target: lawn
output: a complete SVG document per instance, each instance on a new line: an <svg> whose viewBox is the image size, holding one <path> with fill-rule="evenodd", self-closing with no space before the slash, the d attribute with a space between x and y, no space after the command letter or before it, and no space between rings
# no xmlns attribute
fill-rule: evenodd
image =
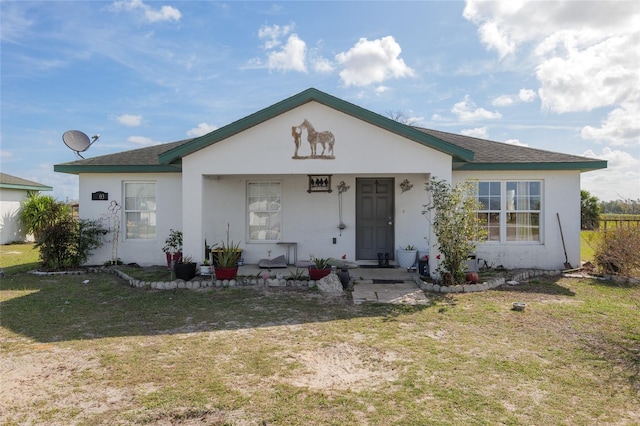
<svg viewBox="0 0 640 426"><path fill-rule="evenodd" d="M268 425L353 424L386 425L447 424L640 424L640 288L594 280L550 277L488 292L442 296L429 293L431 306L353 305L346 299L329 299L312 292L265 292L249 288L207 291L154 291L127 287L112 274L37 277L6 266L7 276L1 281L0 376L0 424L161 424ZM529 304L523 313L510 310L513 300Z"/></svg>

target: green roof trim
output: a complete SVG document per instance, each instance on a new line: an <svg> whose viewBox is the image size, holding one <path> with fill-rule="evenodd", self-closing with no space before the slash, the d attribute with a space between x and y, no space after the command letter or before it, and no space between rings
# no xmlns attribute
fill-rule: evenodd
<svg viewBox="0 0 640 426"><path fill-rule="evenodd" d="M234 122L182 145L162 153L159 156L159 162L163 164L170 164L184 157L210 145L230 137L309 102L314 101L366 122L450 155L459 160L466 161L472 161L475 155L473 151L460 147L406 125L325 93L314 88L311 88Z"/></svg>
<svg viewBox="0 0 640 426"><path fill-rule="evenodd" d="M182 170L181 165L85 165L63 164L54 165L54 172L69 173L69 174L88 173L164 173L169 172L180 173Z"/></svg>
<svg viewBox="0 0 640 426"><path fill-rule="evenodd" d="M453 170L458 171L465 171L516 170L579 170L583 172L607 168L607 161L600 160L598 161L572 162L534 162L524 163L520 162L514 163L453 163Z"/></svg>
<svg viewBox="0 0 640 426"><path fill-rule="evenodd" d="M52 191L53 187L41 184L37 182L25 179L4 173L0 173L0 188L33 191Z"/></svg>

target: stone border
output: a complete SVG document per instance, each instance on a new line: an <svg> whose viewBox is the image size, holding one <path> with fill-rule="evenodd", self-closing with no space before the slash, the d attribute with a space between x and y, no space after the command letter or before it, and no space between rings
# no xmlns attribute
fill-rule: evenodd
<svg viewBox="0 0 640 426"><path fill-rule="evenodd" d="M514 272L510 277L510 279L503 277L477 284L470 284L450 286L441 286L437 284L424 282L418 274L415 278L415 282L421 290L439 293L458 293L479 292L484 291L498 287L510 281L517 281L517 282L539 276L554 276L563 274L560 270L525 270Z"/></svg>
<svg viewBox="0 0 640 426"><path fill-rule="evenodd" d="M138 280L115 268L97 268L89 272L102 272L114 274L125 281L132 287L141 288L148 288L161 290L187 289L191 290L211 288L256 287L279 288L302 290L310 289L316 287L316 281L310 280L290 280L274 278L267 279L252 277L245 277L241 276L234 280L215 280L211 278L206 279L185 281L181 280L152 282Z"/></svg>

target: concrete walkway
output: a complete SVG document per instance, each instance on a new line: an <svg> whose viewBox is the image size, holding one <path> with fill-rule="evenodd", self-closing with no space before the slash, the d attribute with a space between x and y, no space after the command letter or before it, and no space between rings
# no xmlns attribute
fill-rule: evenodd
<svg viewBox="0 0 640 426"><path fill-rule="evenodd" d="M418 273L402 268L366 268L361 267L349 269L354 290L352 294L354 305L369 302L378 303L417 304L430 304L423 291L419 289L415 281ZM279 273L286 277L291 271L296 271L295 265L285 269L274 269L268 270L260 269L255 265L245 265L240 268L239 275L256 275L267 271L273 274Z"/></svg>
<svg viewBox="0 0 640 426"><path fill-rule="evenodd" d="M412 281L404 281L395 283L381 283L357 282L354 284L353 299L354 304L361 304L367 302L418 305L427 305L430 303L423 291L418 288L416 283Z"/></svg>

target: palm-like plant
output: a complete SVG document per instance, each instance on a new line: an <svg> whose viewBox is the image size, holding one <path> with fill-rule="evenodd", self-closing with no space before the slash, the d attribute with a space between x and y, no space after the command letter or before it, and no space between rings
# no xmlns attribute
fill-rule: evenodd
<svg viewBox="0 0 640 426"><path fill-rule="evenodd" d="M39 239L44 229L51 225L55 224L70 216L70 211L68 206L62 202L56 200L52 197L43 195L36 191L29 191L26 200L22 202L19 218L21 224L27 234L33 234L36 240Z"/></svg>

